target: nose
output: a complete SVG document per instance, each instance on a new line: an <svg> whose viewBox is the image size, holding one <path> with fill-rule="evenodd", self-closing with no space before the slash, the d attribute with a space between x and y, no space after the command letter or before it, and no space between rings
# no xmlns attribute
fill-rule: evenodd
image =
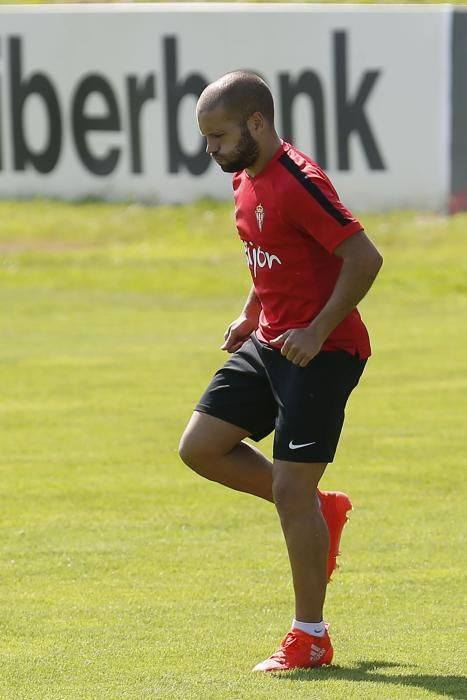
<svg viewBox="0 0 467 700"><path fill-rule="evenodd" d="M210 155L217 153L218 149L218 145L217 145L208 139L207 138L206 145L206 152Z"/></svg>

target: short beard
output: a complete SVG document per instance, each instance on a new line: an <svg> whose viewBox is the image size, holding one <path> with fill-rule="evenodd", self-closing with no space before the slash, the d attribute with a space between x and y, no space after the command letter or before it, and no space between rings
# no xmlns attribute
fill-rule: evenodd
<svg viewBox="0 0 467 700"><path fill-rule="evenodd" d="M251 135L245 123L241 128L241 135L240 140L234 152L225 163L219 165L224 172L232 173L240 171L252 166L258 159L260 147Z"/></svg>

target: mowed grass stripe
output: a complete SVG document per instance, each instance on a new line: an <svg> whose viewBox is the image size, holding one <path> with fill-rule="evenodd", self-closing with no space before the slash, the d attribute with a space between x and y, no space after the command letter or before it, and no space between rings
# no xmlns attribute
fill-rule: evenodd
<svg viewBox="0 0 467 700"><path fill-rule="evenodd" d="M462 627L465 439L466 393L467 217L441 218L412 213L360 216L386 259L381 275L361 309L371 331L375 351L360 387L351 400L341 446L323 485L349 491L356 507L343 539L341 567L328 591L327 611L336 649L335 666L316 672L298 672L282 678L252 676L250 667L271 652L286 630L293 612L288 564L277 518L269 505L200 479L183 467L176 454L179 435L209 377L225 358L219 349L226 326L238 312L250 283L230 204L201 203L179 208L96 204L76 205L40 201L0 203L0 289L3 312L0 319L1 569L0 697L56 700L138 698L231 698L408 699L465 696L465 635ZM269 455L270 437L261 445Z"/></svg>

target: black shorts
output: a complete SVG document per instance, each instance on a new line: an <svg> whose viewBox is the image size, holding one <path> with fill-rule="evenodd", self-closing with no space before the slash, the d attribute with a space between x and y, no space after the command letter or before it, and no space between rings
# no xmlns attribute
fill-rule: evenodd
<svg viewBox="0 0 467 700"><path fill-rule="evenodd" d="M328 463L333 461L344 420L345 408L349 396L361 377L366 361L345 351L322 351L304 368L295 365L281 355L279 350L259 341L254 334L227 361L217 372L197 405L195 410L218 418L244 429L257 442L275 430L273 456L277 459L297 462Z"/></svg>

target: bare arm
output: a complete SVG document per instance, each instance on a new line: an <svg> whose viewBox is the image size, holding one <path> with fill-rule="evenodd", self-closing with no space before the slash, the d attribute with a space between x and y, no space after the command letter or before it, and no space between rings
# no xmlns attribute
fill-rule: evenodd
<svg viewBox="0 0 467 700"><path fill-rule="evenodd" d="M378 273L383 261L382 257L376 248L362 230L346 240L336 248L335 254L343 260L342 268L334 289L328 301L316 318L314 319L313 324L324 341L339 323L351 312L364 297L371 287Z"/></svg>
<svg viewBox="0 0 467 700"><path fill-rule="evenodd" d="M224 337L225 342L220 348L231 353L236 351L247 339L254 330L258 327L259 317L261 310L261 304L255 292L254 286L252 286L240 316L229 325Z"/></svg>
<svg viewBox="0 0 467 700"><path fill-rule="evenodd" d="M290 329L271 342L280 345L282 354L295 364L305 366L319 351L323 343L334 329L357 305L370 289L377 275L382 264L382 257L376 248L362 230L347 239L336 248L335 254L343 260L342 268L333 291L324 307L308 327L300 329Z"/></svg>

